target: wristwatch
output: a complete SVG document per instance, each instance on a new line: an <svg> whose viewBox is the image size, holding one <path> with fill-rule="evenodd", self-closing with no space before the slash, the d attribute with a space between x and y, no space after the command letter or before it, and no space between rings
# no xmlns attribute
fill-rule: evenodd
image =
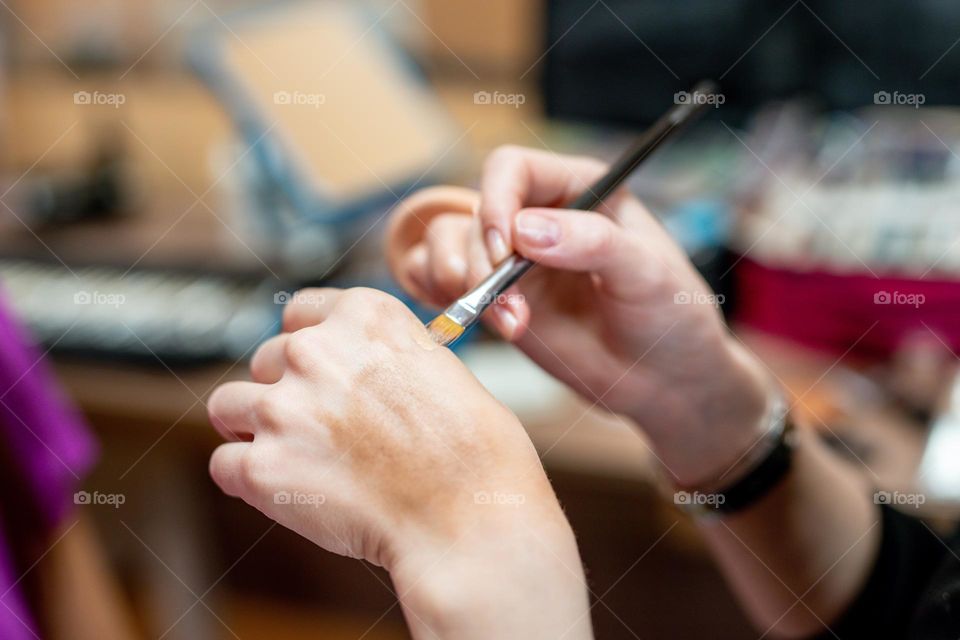
<svg viewBox="0 0 960 640"><path fill-rule="evenodd" d="M740 511L750 506L773 490L786 476L791 468L795 446L795 429L790 413L782 394L777 392L768 415L769 428L751 449L724 475L739 478L728 485L723 485L722 480L704 485L711 488L674 487L674 503L683 510L697 517L720 517Z"/></svg>

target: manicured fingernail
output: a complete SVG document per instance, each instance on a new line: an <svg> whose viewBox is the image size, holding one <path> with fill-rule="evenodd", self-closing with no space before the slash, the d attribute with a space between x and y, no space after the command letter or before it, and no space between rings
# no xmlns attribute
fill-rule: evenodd
<svg viewBox="0 0 960 640"><path fill-rule="evenodd" d="M525 242L534 246L544 248L554 246L559 242L561 234L560 224L550 218L525 211L517 216L515 225L517 234L523 238Z"/></svg>
<svg viewBox="0 0 960 640"><path fill-rule="evenodd" d="M487 229L486 236L486 244L491 260L494 264L498 263L508 257L509 252L503 236L501 232L495 228Z"/></svg>
<svg viewBox="0 0 960 640"><path fill-rule="evenodd" d="M497 316L505 333L504 337L508 340L511 340L516 331L518 325L518 321L515 315L506 308L498 305L493 307L493 311Z"/></svg>

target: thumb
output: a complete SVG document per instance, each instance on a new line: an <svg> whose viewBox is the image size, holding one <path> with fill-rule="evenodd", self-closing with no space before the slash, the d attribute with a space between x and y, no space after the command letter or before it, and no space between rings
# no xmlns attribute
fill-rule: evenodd
<svg viewBox="0 0 960 640"><path fill-rule="evenodd" d="M524 257L550 268L579 272L589 272L598 274L612 296L629 299L641 291L649 280L650 260L645 260L642 244L636 232L623 228L604 215L590 212L541 208L522 209L514 219L513 232L516 251Z"/></svg>

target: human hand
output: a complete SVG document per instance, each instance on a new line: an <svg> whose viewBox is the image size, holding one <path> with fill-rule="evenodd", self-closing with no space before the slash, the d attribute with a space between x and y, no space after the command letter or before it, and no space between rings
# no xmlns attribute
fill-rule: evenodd
<svg viewBox="0 0 960 640"><path fill-rule="evenodd" d="M262 345L251 362L252 382L230 382L218 388L208 402L211 422L229 442L219 447L211 457L210 472L219 487L328 550L383 566L391 573L415 636L431 633L441 637L555 637L573 627L575 638L589 635L589 619L578 555L572 535L530 441L514 415L490 395L450 351L433 343L417 318L399 300L378 291L321 289L299 292L285 310L284 333ZM541 616L515 604L541 592ZM575 618L542 619L554 608L567 609L587 621Z"/></svg>
<svg viewBox="0 0 960 640"><path fill-rule="evenodd" d="M710 290L678 246L638 200L622 190L608 199L597 214L552 208L567 203L607 171L600 161L506 146L492 153L485 164L480 193L451 188L429 189L412 196L395 212L388 239L388 258L395 276L412 295L427 303L443 307L488 275L495 264L514 251L539 264L488 314L494 327L546 370L578 391L588 400L633 418L644 429L662 461L677 483L694 486L724 473L755 442L767 405L767 388L759 366L727 332Z"/></svg>

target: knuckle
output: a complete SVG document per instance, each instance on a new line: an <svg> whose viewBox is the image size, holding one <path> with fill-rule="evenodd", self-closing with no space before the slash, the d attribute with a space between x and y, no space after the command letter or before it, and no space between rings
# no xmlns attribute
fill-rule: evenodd
<svg viewBox="0 0 960 640"><path fill-rule="evenodd" d="M294 297L294 301L310 304L322 303L325 299L329 290L327 288L319 287L305 287L295 292Z"/></svg>
<svg viewBox="0 0 960 640"><path fill-rule="evenodd" d="M209 474L217 484L221 484L222 474L222 464L219 453L220 449L218 448L213 451L209 460L208 467Z"/></svg>
<svg viewBox="0 0 960 640"><path fill-rule="evenodd" d="M222 447L219 447L212 452L209 462L208 471L210 476L218 486L222 488L226 485L225 480L226 476L224 456Z"/></svg>
<svg viewBox="0 0 960 640"><path fill-rule="evenodd" d="M585 245L589 253L596 256L600 256L609 255L613 249L618 237L611 222L601 218L597 218L594 224L584 225L584 233Z"/></svg>
<svg viewBox="0 0 960 640"><path fill-rule="evenodd" d="M271 458L262 446L248 446L240 458L238 473L239 479L248 494L256 495L258 491L268 483L273 473Z"/></svg>
<svg viewBox="0 0 960 640"><path fill-rule="evenodd" d="M571 160L577 164L580 168L581 172L591 177L595 175L602 175L608 171L610 165L606 162L591 156L579 155L571 156Z"/></svg>
<svg viewBox="0 0 960 640"><path fill-rule="evenodd" d="M497 147L489 154L485 162L485 167L489 168L496 165L516 163L521 161L527 150L520 146L512 144L505 144Z"/></svg>
<svg viewBox="0 0 960 640"><path fill-rule="evenodd" d="M220 414L224 401L225 385L221 385L214 390L209 397L207 404L208 416L212 422L214 418Z"/></svg>
<svg viewBox="0 0 960 640"><path fill-rule="evenodd" d="M343 295L335 313L338 319L330 343L331 357L343 363L343 351L340 347L345 339L361 338L368 348L373 343L384 341L393 344L398 340L397 334L412 323L418 322L413 314L404 303L397 298L382 291L370 289L357 289Z"/></svg>
<svg viewBox="0 0 960 640"><path fill-rule="evenodd" d="M249 367L252 380L264 380L269 372L268 359L266 353L267 343L263 343L255 352L250 361Z"/></svg>
<svg viewBox="0 0 960 640"><path fill-rule="evenodd" d="M412 315L406 305L397 299L392 297L388 297L378 300L375 304L375 313L371 316L372 322L378 325L385 324L385 320L392 326L402 326Z"/></svg>
<svg viewBox="0 0 960 640"><path fill-rule="evenodd" d="M299 371L310 368L314 361L314 352L318 346L318 342L314 334L306 330L299 330L289 335L284 344L284 357L288 366Z"/></svg>
<svg viewBox="0 0 960 640"><path fill-rule="evenodd" d="M384 312L393 313L406 308L400 300L382 291L376 289L359 287L347 291L342 298L348 310L364 318L376 318L381 316Z"/></svg>
<svg viewBox="0 0 960 640"><path fill-rule="evenodd" d="M292 301L291 301L284 305L282 313L282 326L287 327L296 322L300 311L296 304Z"/></svg>
<svg viewBox="0 0 960 640"><path fill-rule="evenodd" d="M294 328L302 328L308 321L311 325L317 321L317 309L325 302L328 290L321 288L305 288L295 291L284 306L282 316L282 326L287 329Z"/></svg>
<svg viewBox="0 0 960 640"><path fill-rule="evenodd" d="M253 411L259 424L268 428L274 428L280 426L285 422L287 414L287 409L286 404L282 396L274 390L268 390L261 395L255 402L253 406Z"/></svg>
<svg viewBox="0 0 960 640"><path fill-rule="evenodd" d="M376 302L379 311L386 313L391 317L403 316L405 317L410 314L408 307L399 299L391 295L381 293Z"/></svg>
<svg viewBox="0 0 960 640"><path fill-rule="evenodd" d="M351 313L362 313L368 310L372 302L376 297L379 292L374 289L363 287L356 287L347 290L343 293L337 306L341 312L345 310Z"/></svg>
<svg viewBox="0 0 960 640"><path fill-rule="evenodd" d="M432 244L437 243L445 245L454 244L462 240L466 237L472 218L461 214L442 214L429 222L427 237L428 242Z"/></svg>
<svg viewBox="0 0 960 640"><path fill-rule="evenodd" d="M295 293L289 295L283 307L282 322L284 327L296 322L303 311L297 303L297 297Z"/></svg>

